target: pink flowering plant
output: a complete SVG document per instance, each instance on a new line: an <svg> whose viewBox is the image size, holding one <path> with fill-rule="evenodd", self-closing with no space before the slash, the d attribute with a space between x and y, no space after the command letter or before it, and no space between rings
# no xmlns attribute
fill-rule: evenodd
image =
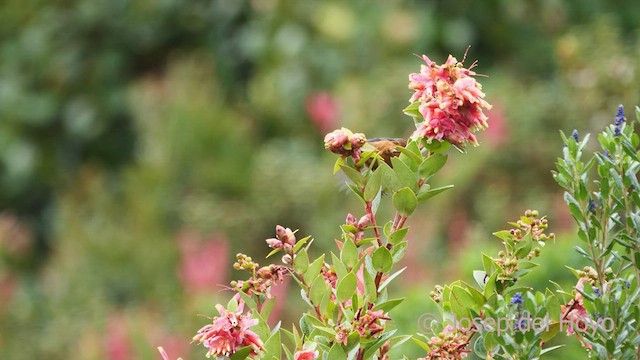
<svg viewBox="0 0 640 360"><path fill-rule="evenodd" d="M547 232L547 218L529 209L506 230L494 233L504 247L496 256L482 255L483 270L474 271L475 285L459 281L434 288L430 295L442 312L420 334L398 334L391 311L405 300L390 293L389 286L406 269L399 266L407 248L408 219L419 205L454 186L431 187L432 179L446 164L451 145L463 153L469 144L478 145L477 132L489 126L483 110L491 108L473 71L451 55L441 66L424 56L420 71L409 76L409 89L414 90L405 113L413 118L416 127L409 140L385 138L368 139L365 135L342 127L324 136L325 148L338 156L333 171L345 173L349 189L363 206L358 214L347 213L340 230L336 251L312 259L310 252L314 240L283 226L276 226L274 237L265 241L272 250L266 258L278 257L277 263L262 266L245 254L238 254L234 269L248 273L245 278L231 282L229 288L235 294L226 306L216 305L218 313L192 339L206 349L206 356L220 359L359 360L369 359L390 360L390 349L401 345L423 347L425 359L463 359L473 352L485 359L536 359L559 346L546 346L562 329L562 320L571 320L574 326L566 332L575 335L588 351L600 358L630 358L640 343L638 296L640 186L636 177L640 164L638 160L638 137L624 120L618 121L598 138L605 150L583 164L581 159L587 139L579 141L577 135L565 139L564 158L559 160L555 178L566 191L565 199L579 226L579 236L586 245L576 248L594 265L575 272L579 280L574 290L568 292L560 288L536 292L520 285L520 280L538 266L534 261L554 235ZM276 301L271 289L289 277L299 285L301 297L308 306L297 325L287 329L278 324L271 328L267 322ZM613 318L617 332L609 333L598 327L597 316ZM596 189L587 191L589 170L595 166L600 177L594 182ZM383 220L377 211L382 205L391 207L393 216ZM511 326L503 330L499 319L505 319ZM548 319L544 323L532 326L538 319ZM461 319L469 319L467 326L461 326Z"/></svg>

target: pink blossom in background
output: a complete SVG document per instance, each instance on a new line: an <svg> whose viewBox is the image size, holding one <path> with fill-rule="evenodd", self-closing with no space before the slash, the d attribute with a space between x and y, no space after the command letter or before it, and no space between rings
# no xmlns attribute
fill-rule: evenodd
<svg viewBox="0 0 640 360"><path fill-rule="evenodd" d="M510 132L507 126L508 123L504 107L499 104L494 104L492 108L487 111L487 115L491 120L491 126L487 128L485 132L488 143L494 147L494 148L498 148L502 146L510 136Z"/></svg>
<svg viewBox="0 0 640 360"><path fill-rule="evenodd" d="M224 235L218 234L211 234L207 236L203 236L194 230L184 229L178 233L177 239L180 248L181 260L179 273L179 277L184 287L187 292L202 292L213 291L217 289L219 285L225 283L228 277L229 257L229 244L227 239Z"/></svg>
<svg viewBox="0 0 640 360"><path fill-rule="evenodd" d="M0 271L0 313L6 310L9 305L14 293L17 286L17 281L15 275L8 273L4 273Z"/></svg>
<svg viewBox="0 0 640 360"><path fill-rule="evenodd" d="M190 343L179 336L165 335L157 342L163 345L159 348L162 348L161 354L163 354L163 359L175 359L180 354L187 354L189 351Z"/></svg>
<svg viewBox="0 0 640 360"><path fill-rule="evenodd" d="M465 211L458 209L454 213L449 222L447 226L448 244L450 254L455 254L459 253L460 249L464 248L466 244L466 240L469 227L468 217Z"/></svg>
<svg viewBox="0 0 640 360"><path fill-rule="evenodd" d="M105 344L104 342L106 359L111 360L133 360L133 348L130 340L130 336L127 324L127 320L125 316L121 314L111 314L107 320L107 324L105 336Z"/></svg>
<svg viewBox="0 0 640 360"><path fill-rule="evenodd" d="M334 128L337 127L339 112L339 107L337 101L331 93L319 91L321 92L315 92L308 96L305 103L305 107L307 114L320 133L325 133Z"/></svg>
<svg viewBox="0 0 640 360"><path fill-rule="evenodd" d="M31 229L16 216L11 213L5 211L5 212L0 213L0 254L5 253L10 256L17 258L27 256L31 249L32 248L33 238Z"/></svg>

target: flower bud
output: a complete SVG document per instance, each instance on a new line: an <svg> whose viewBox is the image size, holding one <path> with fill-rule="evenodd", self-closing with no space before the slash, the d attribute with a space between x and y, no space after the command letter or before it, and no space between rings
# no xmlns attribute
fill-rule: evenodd
<svg viewBox="0 0 640 360"><path fill-rule="evenodd" d="M282 241L290 245L295 245L296 240L295 236L293 232L290 228L286 228L285 231L285 238L282 239Z"/></svg>
<svg viewBox="0 0 640 360"><path fill-rule="evenodd" d="M285 264L290 265L293 261L293 259L291 255L289 254L287 254L282 257L282 262Z"/></svg>
<svg viewBox="0 0 640 360"><path fill-rule="evenodd" d="M276 236L279 240L284 241L283 238L286 234L286 231L284 227L280 225L276 225Z"/></svg>
<svg viewBox="0 0 640 360"><path fill-rule="evenodd" d="M348 213L346 218L345 220L345 224L355 226L357 221L354 215L350 213Z"/></svg>
<svg viewBox="0 0 640 360"><path fill-rule="evenodd" d="M357 225L358 229L362 230L371 224L371 217L368 215L363 215L359 220Z"/></svg>
<svg viewBox="0 0 640 360"><path fill-rule="evenodd" d="M334 130L334 131L326 135L324 139L325 147L327 149L334 153L344 155L344 147L349 141L349 136L350 134L346 132L344 128L342 129Z"/></svg>
<svg viewBox="0 0 640 360"><path fill-rule="evenodd" d="M283 243L279 239L273 238L269 238L271 239L266 239L266 244L267 242L268 246L274 249L279 249L283 247Z"/></svg>
<svg viewBox="0 0 640 360"><path fill-rule="evenodd" d="M366 142L366 136L361 133L357 133L352 135L349 139L350 143L352 144L352 148L355 149L361 148Z"/></svg>

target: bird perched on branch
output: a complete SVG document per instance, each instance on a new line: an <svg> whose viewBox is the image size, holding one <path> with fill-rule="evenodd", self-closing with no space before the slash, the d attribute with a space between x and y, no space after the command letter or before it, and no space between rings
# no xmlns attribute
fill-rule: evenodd
<svg viewBox="0 0 640 360"><path fill-rule="evenodd" d="M407 140L400 138L373 138L371 139L367 139L366 142L374 147L377 151L377 152L388 165L392 167L391 158L394 157L399 156L401 152L396 147L405 147L407 144Z"/></svg>

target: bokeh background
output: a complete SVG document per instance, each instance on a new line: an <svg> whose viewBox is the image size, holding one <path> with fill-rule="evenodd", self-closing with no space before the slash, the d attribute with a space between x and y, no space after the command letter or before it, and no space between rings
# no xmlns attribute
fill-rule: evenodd
<svg viewBox="0 0 640 360"><path fill-rule="evenodd" d="M407 74L419 70L419 53L443 63L449 53L461 59L470 44L467 66L477 59L487 99L492 105L489 130L479 136L481 145L464 155L454 154L437 183L457 186L426 205L412 218L407 267L395 291L409 297L393 314L402 332L415 333L419 315L432 309L427 295L435 284L469 276L479 266L480 252L494 253L499 241L490 235L529 207L546 214L559 239L542 252L540 271L526 281L541 290L553 279L569 286L574 281L562 263L579 266L572 224L549 172L562 147L557 130L598 133L612 119L619 103L630 112L640 101L640 2L633 0L444 1L180 0L4 0L0 6L0 358L5 359L158 359L155 346L163 345L172 358L201 359L206 351L188 343L194 332L208 320L197 314L213 315L215 302L226 302L232 294L219 286L244 275L230 269L236 253L242 250L264 264L265 242L278 223L315 236L313 255L330 250L348 210L362 216L358 203L344 191L343 178L330 174L335 157L322 149L323 134L342 125L372 137L410 135L413 122L400 111L408 104ZM304 308L287 282L276 291L292 295L279 302L278 315L289 328ZM556 358L584 359L573 337L567 347L557 351ZM407 345L403 351L412 358L422 354L417 346Z"/></svg>

